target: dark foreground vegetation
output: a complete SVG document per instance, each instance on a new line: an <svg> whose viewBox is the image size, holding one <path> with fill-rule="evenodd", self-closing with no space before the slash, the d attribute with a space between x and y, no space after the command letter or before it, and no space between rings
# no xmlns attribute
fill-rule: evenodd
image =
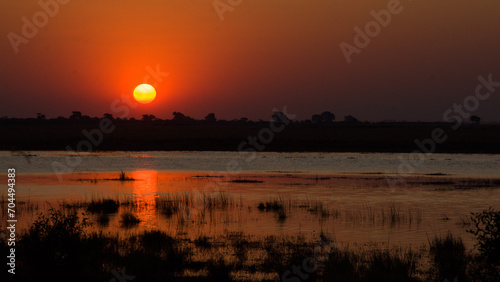
<svg viewBox="0 0 500 282"><path fill-rule="evenodd" d="M125 120L109 117L104 119L94 118L22 119L0 119L0 130L5 133L0 140L0 150L76 150L83 140L87 144L79 149L86 150L99 151L119 150L124 151L152 150L233 151L242 150L279 151L372 152L411 152L415 150L423 151L430 149L443 153L500 153L500 125L463 124L455 129L451 128L456 124L448 123L372 123L354 121L330 122L308 120L302 121L286 121L286 126L280 131L273 132L269 121L251 121L244 119L229 121L204 120L198 121L186 117L172 120L160 120L149 116L142 120L129 119ZM433 148L423 140L431 139L436 128L442 129L447 139ZM427 147L419 146L414 140L422 141ZM256 143L252 144L249 138L256 138ZM100 124L103 120L107 121L105 125ZM283 124L278 118L275 122Z"/></svg>
<svg viewBox="0 0 500 282"><path fill-rule="evenodd" d="M257 281L476 281L498 281L500 266L499 250L500 244L500 212L491 209L471 214L467 230L477 238L479 253L466 250L461 239L449 235L430 239L428 244L417 249L403 248L383 248L355 249L337 244L323 232L314 240L307 240L301 237L286 237L268 236L262 237L248 236L240 232L229 232L222 236L212 237L201 236L197 238L173 237L164 232L152 230L130 235L90 232L85 230L92 222L83 215L78 215L75 211L50 209L47 215L42 214L19 239L16 245L16 273L15 277L3 270L1 281L35 281L47 279L54 281L230 281L238 280ZM94 202L89 208L95 211L113 209L110 202ZM0 252L5 255L9 249L4 238L0 246ZM269 204L271 208L277 205Z"/></svg>

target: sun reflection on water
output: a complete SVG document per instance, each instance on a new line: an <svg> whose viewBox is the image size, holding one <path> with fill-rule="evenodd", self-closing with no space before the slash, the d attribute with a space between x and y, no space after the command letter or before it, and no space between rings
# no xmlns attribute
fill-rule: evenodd
<svg viewBox="0 0 500 282"><path fill-rule="evenodd" d="M132 177L136 180L133 185L133 198L136 203L135 210L136 215L143 223L147 227L153 227L158 225L156 217L155 199L158 195L158 190L157 185L158 179L158 175L157 171L149 171L136 171L132 173Z"/></svg>

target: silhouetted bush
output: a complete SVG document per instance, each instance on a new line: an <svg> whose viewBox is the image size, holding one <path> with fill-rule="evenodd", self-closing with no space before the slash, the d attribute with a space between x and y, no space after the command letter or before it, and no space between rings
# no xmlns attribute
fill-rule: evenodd
<svg viewBox="0 0 500 282"><path fill-rule="evenodd" d="M476 213L472 213L470 218L474 227L473 229L468 229L467 231L475 236L478 242L479 250L484 257L488 263L497 264L497 266L500 262L500 211L496 211L490 207L488 210L484 210L481 212Z"/></svg>
<svg viewBox="0 0 500 282"><path fill-rule="evenodd" d="M474 257L469 270L469 276L473 279L479 281L498 281L498 277L500 277L500 211L496 211L490 207L488 210L483 210L482 212L472 213L470 217L471 223L474 227L467 230L467 231L475 236L478 243L478 249L480 253Z"/></svg>
<svg viewBox="0 0 500 282"><path fill-rule="evenodd" d="M18 275L24 279L30 279L37 280L41 277L49 277L55 281L64 281L61 279L70 279L87 268L98 267L91 261L87 260L88 256L85 253L97 249L93 248L82 248L80 243L83 235L84 228L89 225L87 218L80 220L76 212L65 214L59 210L55 210L51 208L48 216L41 214L31 227L28 232L21 236L18 245L19 264Z"/></svg>

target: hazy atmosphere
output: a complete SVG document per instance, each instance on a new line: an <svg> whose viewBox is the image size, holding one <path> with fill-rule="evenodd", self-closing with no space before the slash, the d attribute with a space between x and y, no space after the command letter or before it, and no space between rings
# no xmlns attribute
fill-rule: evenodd
<svg viewBox="0 0 500 282"><path fill-rule="evenodd" d="M139 117L147 112L161 118L170 118L173 111L179 111L196 118L202 118L211 111L223 119L247 118L254 119L268 119L269 111L277 105L287 105L290 110L305 119L318 112L332 110L342 116L349 114L368 121L396 120L419 121L441 121L446 110L474 93L479 75L493 74L493 80L500 81L499 63L500 39L496 35L500 21L497 15L500 5L497 1L479 1L473 4L469 1L399 1L389 22L363 49L351 55L351 64L347 61L339 45L343 42L355 47L356 26L365 32L365 25L374 19L371 11L387 10L389 0L364 1L299 0L277 1L233 1L234 7L223 1L192 0L188 1L156 0L134 1L62 1L56 14L45 22L43 16L36 20L41 26L32 38L23 37L23 16L32 24L35 13L43 10L36 0L4 1L0 4L1 33L5 35L0 44L2 100L0 107L0 115L14 117L34 117L38 111L49 117L69 116L72 111L80 111L87 115L96 116L109 112L112 101L123 94L131 96L131 90L149 75L148 68L170 74L157 81L151 75L149 82L155 85L159 94L156 103L133 109L130 116ZM500 97L497 92L479 106L476 113L486 122L499 122ZM25 41L15 37L8 38L10 32L22 37ZM30 36L34 31L27 27L25 32Z"/></svg>

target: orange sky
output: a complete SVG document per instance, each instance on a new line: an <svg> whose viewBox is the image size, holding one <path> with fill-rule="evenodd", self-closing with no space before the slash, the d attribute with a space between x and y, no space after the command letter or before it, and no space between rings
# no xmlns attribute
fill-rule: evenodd
<svg viewBox="0 0 500 282"><path fill-rule="evenodd" d="M252 119L269 119L272 109L287 105L288 111L298 115L297 119L308 119L313 114L329 109L341 119L350 113L362 120L441 120L443 112L474 92L478 76L491 74L500 82L500 16L500 1L417 1L401 0L403 11L393 16L390 24L380 32L362 52L352 56L352 62L348 64L339 46L342 41L353 45L354 27L362 27L373 19L369 11L386 9L390 0L355 1L315 0L244 0L220 20L212 0L142 0L71 1L60 5L59 9L27 44L19 44L17 55L8 38L9 32L22 35L23 17L31 19L42 8L33 0L1 1L0 10L2 40L0 41L1 85L0 116L34 117L37 112L45 113L47 117L68 116L76 109L91 117L111 112L110 104L122 94L129 95L148 73L146 66L170 73L157 87L158 97L152 104L137 106L130 115L138 117L145 113L171 119L173 110L200 119L214 111L218 118L229 119L244 117ZM475 113L487 121L499 121L500 89L480 105Z"/></svg>

